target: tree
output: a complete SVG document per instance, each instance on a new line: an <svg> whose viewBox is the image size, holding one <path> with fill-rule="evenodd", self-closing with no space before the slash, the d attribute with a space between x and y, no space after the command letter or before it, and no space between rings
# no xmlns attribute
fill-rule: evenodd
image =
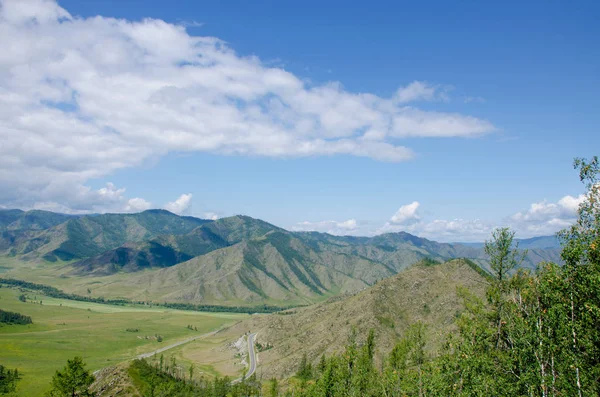
<svg viewBox="0 0 600 397"><path fill-rule="evenodd" d="M518 251L518 243L513 245L515 232L510 230L510 228L497 228L492 233L492 239L485 242L484 249L489 258L491 268L496 279L501 283L505 281L509 273L521 264L526 255L526 251Z"/></svg>
<svg viewBox="0 0 600 397"><path fill-rule="evenodd" d="M89 371L85 369L85 364L81 357L76 357L71 360L67 360L67 364L62 371L56 371L56 372L52 379L52 388L48 395L52 397L67 397L94 396L89 390L90 385L94 382L95 378Z"/></svg>
<svg viewBox="0 0 600 397"><path fill-rule="evenodd" d="M579 158L574 160L574 168L578 169L581 182L585 185L587 193L578 210L577 223L559 234L563 244L562 257L565 263L564 269L567 287L565 291L569 305L568 323L570 330L571 365L572 383L578 396L600 393L600 285L598 281L600 277L600 164L596 156L589 160Z"/></svg>
<svg viewBox="0 0 600 397"><path fill-rule="evenodd" d="M304 381L306 381L312 378L312 364L308 361L306 353L304 353L298 370L296 374L296 376L300 379Z"/></svg>
<svg viewBox="0 0 600 397"><path fill-rule="evenodd" d="M16 388L16 383L19 378L18 369L11 370L7 368L0 364L0 394L6 394L14 392Z"/></svg>
<svg viewBox="0 0 600 397"><path fill-rule="evenodd" d="M508 292L510 286L507 279L510 272L520 265L526 256L527 251L519 251L518 247L518 243L513 244L515 232L507 228L498 228L493 231L491 240L485 242L484 251L489 256L490 266L493 273L494 279L487 291L488 299L494 310L492 313L495 318L496 328L496 346L497 348L501 340L502 326L505 315L505 296Z"/></svg>
<svg viewBox="0 0 600 397"><path fill-rule="evenodd" d="M195 367L193 363L192 363L189 368L189 379L191 383L193 380L193 376Z"/></svg>
<svg viewBox="0 0 600 397"><path fill-rule="evenodd" d="M327 365L326 359L324 354L322 354L318 366L318 370L321 375L325 370Z"/></svg>

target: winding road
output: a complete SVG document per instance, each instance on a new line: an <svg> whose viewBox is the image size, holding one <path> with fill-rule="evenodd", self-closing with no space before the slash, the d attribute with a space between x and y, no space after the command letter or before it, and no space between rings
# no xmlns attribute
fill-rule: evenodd
<svg viewBox="0 0 600 397"><path fill-rule="evenodd" d="M244 376L235 380L231 383L238 383L245 379L246 379L252 376L256 370L257 365L256 362L256 358L255 349L254 349L256 333L252 333L248 335L248 345L249 361L249 365L248 370Z"/></svg>

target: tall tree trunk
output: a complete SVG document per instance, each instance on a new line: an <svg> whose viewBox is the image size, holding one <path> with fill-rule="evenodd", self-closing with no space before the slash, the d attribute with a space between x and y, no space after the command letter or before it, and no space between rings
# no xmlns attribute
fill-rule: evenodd
<svg viewBox="0 0 600 397"><path fill-rule="evenodd" d="M578 397L583 397L580 376L580 372L579 367L577 361L577 340L575 326L574 301L572 280L571 282L571 290L570 294L571 306L571 325L573 346L574 360L574 364L576 376L576 382L578 393Z"/></svg>

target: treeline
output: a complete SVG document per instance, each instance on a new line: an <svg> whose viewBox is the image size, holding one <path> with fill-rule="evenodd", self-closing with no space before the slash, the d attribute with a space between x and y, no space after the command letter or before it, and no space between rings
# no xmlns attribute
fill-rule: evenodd
<svg viewBox="0 0 600 397"><path fill-rule="evenodd" d="M89 302L96 303L116 305L124 305L132 303L131 301L123 299L106 299L102 297L96 297L82 296L80 295L67 293L56 288L46 285L34 283L16 279L10 279L0 278L0 284L36 291L38 291L44 295L55 298Z"/></svg>
<svg viewBox="0 0 600 397"><path fill-rule="evenodd" d="M256 313L273 313L289 309L298 306L283 306L261 305L249 307L247 306L232 306L210 305L193 304L183 303L173 303L163 302L160 306L173 309L194 311L217 312L226 312L247 313L251 314Z"/></svg>
<svg viewBox="0 0 600 397"><path fill-rule="evenodd" d="M100 297L83 296L65 292L51 286L29 282L21 280L0 278L0 285L4 285L37 291L44 295L55 298L65 299L103 304L118 305L122 306L127 305L145 305L145 302L139 301L133 301L125 299L107 299ZM165 302L161 304L151 304L154 306L191 311L217 312L254 313L271 313L289 309L297 306L274 306L270 305L248 306L233 306L211 305L180 303L171 303Z"/></svg>
<svg viewBox="0 0 600 397"><path fill-rule="evenodd" d="M159 365L153 366L145 360L134 360L128 370L130 376L139 392L144 396L197 397L228 397L257 396L261 395L261 383L257 381L255 376L237 383L233 384L228 377L216 377L212 380L202 377L194 379L192 366L189 375L178 370L177 364L173 361L168 365L163 366L162 356Z"/></svg>
<svg viewBox="0 0 600 397"><path fill-rule="evenodd" d="M31 317L18 313L7 311L0 309L0 323L9 324L15 324L24 325L33 323Z"/></svg>
<svg viewBox="0 0 600 397"><path fill-rule="evenodd" d="M327 358L323 357L314 369L307 359L302 361L296 377L298 381L289 392L296 396L499 396L537 396L544 397L600 395L600 179L600 165L596 157L591 161L575 160L588 192L586 200L580 205L577 224L561 232L563 266L549 263L539 266L537 271L515 270L526 255L513 245L514 233L507 229L499 229L494 232L491 241L485 243L485 251L489 255L492 274L484 301L464 290L460 292L466 308L458 320L458 333L448 339L443 349L434 356L429 356L423 325L416 323L377 368L374 363L375 339L373 333L369 334L366 344L359 347L352 338L343 354Z"/></svg>

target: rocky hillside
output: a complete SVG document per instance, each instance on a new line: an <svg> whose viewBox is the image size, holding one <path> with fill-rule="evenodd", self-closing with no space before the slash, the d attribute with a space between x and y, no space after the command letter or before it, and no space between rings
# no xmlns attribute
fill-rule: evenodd
<svg viewBox="0 0 600 397"><path fill-rule="evenodd" d="M265 350L259 353L259 375L268 380L271 376L286 377L295 372L303 354L316 363L322 354L330 354L342 351L354 329L359 341L367 335L370 329L375 329L378 354L387 353L404 334L410 325L420 321L426 325L427 337L432 343L433 348L439 347L447 334L455 329L454 322L463 307L457 289L463 286L473 294L483 297L487 281L473 264L463 260L454 260L449 262L433 266L420 264L411 267L356 294L337 298L311 306L268 315L255 315L227 331L232 340L249 331L258 333L257 341Z"/></svg>

